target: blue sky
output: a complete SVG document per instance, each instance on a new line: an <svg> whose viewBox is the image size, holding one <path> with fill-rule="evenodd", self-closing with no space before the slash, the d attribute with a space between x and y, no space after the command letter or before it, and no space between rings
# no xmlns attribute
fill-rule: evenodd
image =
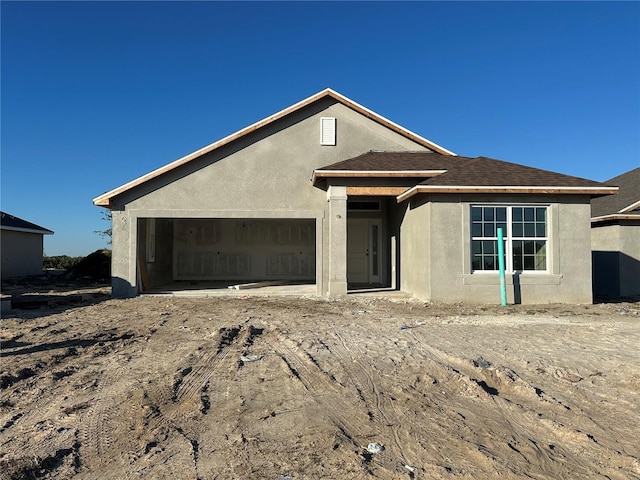
<svg viewBox="0 0 640 480"><path fill-rule="evenodd" d="M640 2L257 2L1 2L1 209L56 232L45 238L45 254L85 255L106 245L93 231L108 228L91 199L329 87L401 125L461 155L492 157L601 181L640 165Z"/></svg>

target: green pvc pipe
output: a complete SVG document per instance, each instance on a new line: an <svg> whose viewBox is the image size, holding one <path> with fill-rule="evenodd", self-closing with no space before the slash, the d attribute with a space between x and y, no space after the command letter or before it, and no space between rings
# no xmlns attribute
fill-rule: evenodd
<svg viewBox="0 0 640 480"><path fill-rule="evenodd" d="M507 306L506 292L505 275L504 248L503 228L497 228L498 244L498 256L499 272L500 284L501 306Z"/></svg>

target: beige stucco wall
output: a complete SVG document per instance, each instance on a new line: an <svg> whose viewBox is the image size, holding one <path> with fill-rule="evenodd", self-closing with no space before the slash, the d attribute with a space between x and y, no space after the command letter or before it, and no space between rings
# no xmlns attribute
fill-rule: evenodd
<svg viewBox="0 0 640 480"><path fill-rule="evenodd" d="M611 224L595 224L591 231L591 242L594 258L594 294L616 297L622 297L640 295L640 219L638 220L624 220Z"/></svg>
<svg viewBox="0 0 640 480"><path fill-rule="evenodd" d="M590 210L588 197L572 196L515 196L477 196L433 195L426 198L417 198L412 201L415 212L409 210L405 219L412 227L403 231L410 232L409 238L402 239L403 248L401 288L424 300L440 302L500 303L499 278L497 273L471 272L470 251L470 226L469 213L471 204L491 204L510 205L537 204L550 206L548 225L551 237L548 254L550 258L550 271L546 273L530 273L507 276L507 299L509 303L592 303L591 279ZM430 246L424 247L418 230L428 228L428 234L422 234ZM421 280L428 277L429 283Z"/></svg>
<svg viewBox="0 0 640 480"><path fill-rule="evenodd" d="M1 268L2 277L5 278L42 274L43 250L43 235L39 234L7 230L2 229L0 233L0 250L2 259Z"/></svg>
<svg viewBox="0 0 640 480"><path fill-rule="evenodd" d="M326 192L312 186L310 179L314 169L359 155L371 149L386 150L426 150L419 145L331 99L324 99L237 141L212 152L186 165L114 198L112 271L115 296L130 296L136 294L136 239L138 218L303 218L316 220L316 275L319 294L326 294L329 288L330 264L330 244L329 199ZM320 118L325 116L337 118L337 146L320 146ZM332 212L342 222L346 222L346 210L339 203ZM333 235L340 232L346 236L346 228L340 228L334 218ZM334 240L346 244L346 237ZM336 265L332 271L342 271Z"/></svg>
<svg viewBox="0 0 640 480"><path fill-rule="evenodd" d="M431 244L430 227L430 203L418 200L412 203L406 201L402 206L406 208L400 227L399 255L400 259L400 289L407 292L411 292L415 297L429 300L431 295L430 248Z"/></svg>

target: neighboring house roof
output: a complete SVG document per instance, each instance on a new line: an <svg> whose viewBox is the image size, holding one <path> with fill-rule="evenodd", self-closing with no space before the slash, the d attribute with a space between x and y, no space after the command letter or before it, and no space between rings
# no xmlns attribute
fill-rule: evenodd
<svg viewBox="0 0 640 480"><path fill-rule="evenodd" d="M0 229L5 230L16 231L30 233L36 233L46 235L55 233L53 231L9 214L0 211Z"/></svg>
<svg viewBox="0 0 640 480"><path fill-rule="evenodd" d="M429 149L444 155L454 155L456 154L422 137L355 102L331 89L328 88L272 115L220 140L202 148L171 163L101 195L93 199L94 205L110 207L112 198L148 181L185 164L212 151L266 126L311 104L325 98L331 98L372 120L421 145Z"/></svg>
<svg viewBox="0 0 640 480"><path fill-rule="evenodd" d="M640 167L639 167L604 182L605 184L619 187L619 192L617 195L597 198L592 200L591 204L592 222L630 218L640 218Z"/></svg>

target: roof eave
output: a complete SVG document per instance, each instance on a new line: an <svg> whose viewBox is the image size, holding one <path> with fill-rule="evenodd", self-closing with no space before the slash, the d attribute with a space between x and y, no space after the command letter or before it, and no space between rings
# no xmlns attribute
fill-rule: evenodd
<svg viewBox="0 0 640 480"><path fill-rule="evenodd" d="M640 208L640 200L637 201L624 208L619 211L619 213L625 213L630 212L639 208Z"/></svg>
<svg viewBox="0 0 640 480"><path fill-rule="evenodd" d="M617 214L604 215L596 217L591 217L591 223L597 223L609 221L622 220L640 220L640 214L623 214L615 213Z"/></svg>
<svg viewBox="0 0 640 480"><path fill-rule="evenodd" d="M54 232L50 230L42 228L43 229L36 229L16 227L1 225L0 229L4 230L20 232L27 233L32 233L45 235L49 235L54 234Z"/></svg>
<svg viewBox="0 0 640 480"><path fill-rule="evenodd" d="M446 172L446 170L314 170L312 178L313 185L320 179L327 178L431 178Z"/></svg>
<svg viewBox="0 0 640 480"><path fill-rule="evenodd" d="M568 187L546 186L445 186L423 185L417 185L397 197L398 204L399 203L415 195L422 193L485 193L516 194L584 194L596 196L614 194L618 192L618 187Z"/></svg>

